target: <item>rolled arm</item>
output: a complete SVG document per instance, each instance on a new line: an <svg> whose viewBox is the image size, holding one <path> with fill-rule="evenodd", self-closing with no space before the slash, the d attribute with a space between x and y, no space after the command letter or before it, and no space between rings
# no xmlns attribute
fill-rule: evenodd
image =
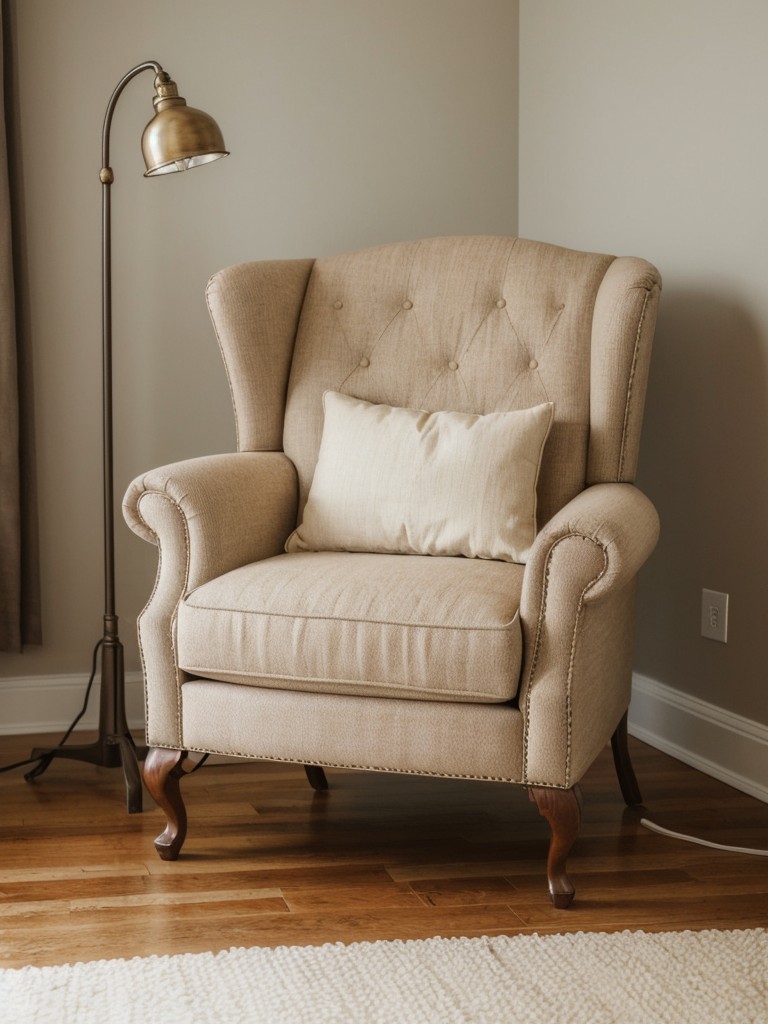
<svg viewBox="0 0 768 1024"><path fill-rule="evenodd" d="M521 603L525 658L518 700L525 719L525 762L528 781L569 787L577 781L609 738L629 703L634 632L634 596L637 573L654 548L659 535L659 519L651 501L631 484L609 483L589 487L564 507L538 534L526 566Z"/></svg>
<svg viewBox="0 0 768 1024"><path fill-rule="evenodd" d="M584 545L580 559L578 544L569 549L572 560L583 563L584 601L589 602L597 600L627 584L637 573L655 547L659 537L659 519L655 507L645 495L631 484L607 483L588 487L556 514L537 536L527 564L523 599L537 603L555 546L570 539L589 541L601 552L602 567L595 578L590 578L596 552L589 550L590 545Z"/></svg>
<svg viewBox="0 0 768 1024"><path fill-rule="evenodd" d="M130 485L123 502L124 519L138 535L160 547L155 587L138 623L139 640L145 677L148 741L151 745L173 747L181 744L180 691L184 676L177 666L175 628L177 607L187 592L237 567L279 554L296 521L298 485L293 463L281 452L244 452L195 459L165 466L145 474Z"/></svg>
<svg viewBox="0 0 768 1024"><path fill-rule="evenodd" d="M294 465L282 452L243 452L236 454L209 456L168 465L151 471L133 481L124 498L123 509L126 522L140 537L159 545L184 543L188 564L185 587L190 590L237 567L279 553L295 524L297 505L297 479ZM169 506L173 507L175 515L168 517Z"/></svg>

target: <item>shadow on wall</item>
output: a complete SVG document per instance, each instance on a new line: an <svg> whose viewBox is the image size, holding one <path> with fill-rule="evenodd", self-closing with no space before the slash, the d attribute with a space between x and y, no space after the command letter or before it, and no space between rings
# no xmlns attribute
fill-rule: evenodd
<svg viewBox="0 0 768 1024"><path fill-rule="evenodd" d="M768 617L768 598L764 580L768 557L768 383L766 339L758 323L742 305L711 292L664 290L662 297L650 374L638 484L656 504L662 523L659 546L640 576L636 670L647 676L739 712L733 702L721 699L722 684L754 687L761 674L760 664ZM732 596L728 646L700 638L701 588L726 591Z"/></svg>

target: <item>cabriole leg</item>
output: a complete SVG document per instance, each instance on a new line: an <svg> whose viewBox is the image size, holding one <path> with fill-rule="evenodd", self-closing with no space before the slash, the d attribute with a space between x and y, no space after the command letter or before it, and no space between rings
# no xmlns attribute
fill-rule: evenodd
<svg viewBox="0 0 768 1024"><path fill-rule="evenodd" d="M311 786L316 791L321 792L328 790L328 782L324 771L322 767L317 765L304 765L307 778Z"/></svg>
<svg viewBox="0 0 768 1024"><path fill-rule="evenodd" d="M162 860L176 860L186 835L187 825L186 811L180 791L180 779L186 774L184 764L187 757L187 751L158 748L150 748L144 764L144 781L151 796L165 813L168 820L164 832L154 840L154 845Z"/></svg>
<svg viewBox="0 0 768 1024"><path fill-rule="evenodd" d="M642 797L632 764L628 746L627 711L623 716L611 738L611 742L615 768L622 794L627 806L635 806L643 803Z"/></svg>
<svg viewBox="0 0 768 1024"><path fill-rule="evenodd" d="M529 786L529 797L536 804L540 814L548 821L551 831L551 837L547 863L547 870L549 890L553 905L559 909L565 909L571 904L576 890L566 874L566 860L579 832L581 821L581 798L577 787L567 790L536 786Z"/></svg>

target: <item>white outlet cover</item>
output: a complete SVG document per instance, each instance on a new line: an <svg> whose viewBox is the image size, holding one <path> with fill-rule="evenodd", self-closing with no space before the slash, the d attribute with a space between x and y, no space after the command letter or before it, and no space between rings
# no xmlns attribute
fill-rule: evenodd
<svg viewBox="0 0 768 1024"><path fill-rule="evenodd" d="M703 588L702 593L701 618L701 636L724 643L727 642L728 622L728 613L729 595L724 593Z"/></svg>

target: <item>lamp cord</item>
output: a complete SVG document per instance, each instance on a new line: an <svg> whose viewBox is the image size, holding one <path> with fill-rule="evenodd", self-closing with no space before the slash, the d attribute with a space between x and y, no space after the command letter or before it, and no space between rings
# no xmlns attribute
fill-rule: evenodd
<svg viewBox="0 0 768 1024"><path fill-rule="evenodd" d="M643 818L639 823L644 827L659 834L698 845L723 851L764 857L768 856L768 850L726 845L672 831Z"/></svg>
<svg viewBox="0 0 768 1024"><path fill-rule="evenodd" d="M96 644L93 651L91 671L86 689L82 708L74 719L57 745L63 747L84 715L87 709L96 673L97 654L104 641L102 637ZM10 771L31 764L42 764L51 755L43 755L37 758L26 759L18 762L0 767L0 773Z"/></svg>

